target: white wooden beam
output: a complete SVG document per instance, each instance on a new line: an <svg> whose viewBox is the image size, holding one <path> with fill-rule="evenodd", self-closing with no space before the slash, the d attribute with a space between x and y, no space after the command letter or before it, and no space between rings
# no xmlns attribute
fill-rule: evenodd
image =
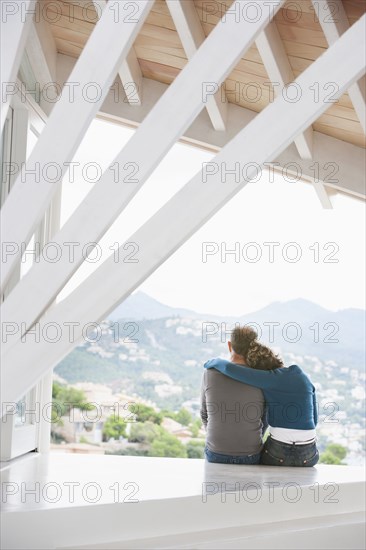
<svg viewBox="0 0 366 550"><path fill-rule="evenodd" d="M85 244L98 241L137 192L168 151L203 108L202 83L222 82L267 23L268 14L263 9L261 17L255 24L243 18L239 23L234 19L219 23L192 59L169 87L112 164L119 167L117 186L115 170L107 170L89 193L86 200L82 202L53 241L65 251L62 258L67 258L67 243L74 242L76 235L81 245L74 250L73 262L61 261L57 265L42 259L35 265L19 283L1 309L2 321L20 322L25 332L47 308L84 260L83 249ZM135 167L135 176L125 181L131 172L131 165ZM283 1L279 0L272 6L279 9ZM37 292L37 301L31 299ZM217 55L212 56L213 50Z"/></svg>
<svg viewBox="0 0 366 550"><path fill-rule="evenodd" d="M142 105L143 91L142 81L143 82L142 74L138 59L133 46L132 47L125 60L123 61L118 73L125 91L129 104L133 106L138 106Z"/></svg>
<svg viewBox="0 0 366 550"><path fill-rule="evenodd" d="M333 207L328 191L325 187L323 183L323 182L315 180L311 181L311 182L318 197L321 204L324 209L333 209Z"/></svg>
<svg viewBox="0 0 366 550"><path fill-rule="evenodd" d="M129 53L123 61L118 72L123 87L129 104L133 106L140 106L142 103L142 74L138 59L133 46L132 45ZM94 6L98 14L101 14L107 4L107 0L93 0Z"/></svg>
<svg viewBox="0 0 366 550"><path fill-rule="evenodd" d="M0 31L1 71L1 80L2 84L1 97L1 114L0 135L2 132L3 128L10 103L11 95L14 91L15 82L32 22L36 0L2 0L0 7L1 13Z"/></svg>
<svg viewBox="0 0 366 550"><path fill-rule="evenodd" d="M167 4L175 26L188 59L194 55L206 38L203 28L195 7L194 2L188 2L184 0L167 0ZM227 112L227 99L224 91L221 87L208 99L206 108L213 126L215 130L224 131L225 127Z"/></svg>
<svg viewBox="0 0 366 550"><path fill-rule="evenodd" d="M34 21L31 27L28 39L26 46L26 50L30 64L41 92L49 84L56 82L56 70L57 50L54 38L50 29L49 24L42 16ZM48 116L56 102L47 101L46 94L41 93L41 97L40 106Z"/></svg>
<svg viewBox="0 0 366 550"><path fill-rule="evenodd" d="M366 196L365 186L366 180L365 168L366 160L366 149L324 134L313 130L313 160L299 158L295 144L292 144L274 160L274 167L286 174L292 174L299 180L308 181L315 176L326 186L328 194L332 189L353 197L365 200ZM226 130L222 132L214 132L207 112L203 110L182 136L180 141L216 152L220 151L239 131L253 120L257 114L249 109L230 103L228 105ZM150 109L157 103L168 87L168 85L149 79L144 79L144 103L142 107L133 109L123 102L115 103L112 91L108 96L101 109L99 116L103 119L131 126L138 127L148 114ZM63 73L68 71L70 59L66 56L60 56L59 63L59 72Z"/></svg>
<svg viewBox="0 0 366 550"><path fill-rule="evenodd" d="M286 52L275 21L271 21L257 39L256 44L266 70L271 82L279 84L274 86L274 91L275 95L282 93L283 88L295 80L294 74ZM312 159L313 131L310 126L303 133L296 137L295 144L301 158L308 159Z"/></svg>
<svg viewBox="0 0 366 550"><path fill-rule="evenodd" d="M322 0L312 0L316 14L318 18L323 31L329 45L333 44L350 27L348 19L342 1ZM366 78L365 76L356 82L349 88L348 93L365 134L366 132ZM359 44L359 48L365 48L365 44Z"/></svg>
<svg viewBox="0 0 366 550"><path fill-rule="evenodd" d="M308 181L316 175L326 188L328 194L333 190L361 200L366 200L366 176L364 167L366 163L366 149L327 135L313 130L313 160L299 158L296 146L292 144L276 158L274 167L287 173L291 173L299 180ZM212 124L205 109L201 111L194 121L180 138L180 142L204 148L216 152L220 151L241 129L254 119L257 113L230 102L227 107L227 122L225 131L217 132L212 130ZM152 108L160 99L170 86L144 77L144 102L142 106L132 108L126 101L116 102L113 90L108 94L97 117L120 124L126 124L137 128L144 120ZM57 72L59 74L58 83L62 86L75 63L75 59L58 53Z"/></svg>
<svg viewBox="0 0 366 550"><path fill-rule="evenodd" d="M91 321L100 321L121 302L203 225L253 177L257 174L256 164L260 165L275 158L306 128L327 109L325 90L327 81L338 82L337 98L365 73L363 53L357 46L365 41L366 17L365 15L296 80L302 92L299 102L289 104L281 95L265 109L218 154L212 166L216 169L205 184L203 174L205 167L128 240L139 243L140 254L138 263L115 262L114 256L105 262L75 290L40 321L40 333L45 334L45 329L50 322L59 327L58 341L52 343L44 338L39 342L29 341L12 346L4 357L2 376L2 401L14 402L43 375L61 359L81 340L85 324ZM239 160L242 167L248 167L242 181L222 182L222 169L236 164ZM311 86L314 81L319 82L319 88L322 92L319 102L314 102ZM71 339L65 325L71 321L78 323ZM349 51L355 52L353 56L348 55Z"/></svg>
<svg viewBox="0 0 366 550"><path fill-rule="evenodd" d="M89 125L98 111L121 64L153 4L152 0L142 0L136 5L137 11L134 16L134 22L122 17L115 18L114 9L106 9L91 35L69 79L70 86L64 92L52 111L47 124L25 166L22 170L13 188L2 209L2 228L1 243L14 242L19 251L2 263L1 276L1 288L4 287L20 257L21 242L27 242L61 183L63 177ZM57 181L46 176L44 170L51 160L58 172Z"/></svg>

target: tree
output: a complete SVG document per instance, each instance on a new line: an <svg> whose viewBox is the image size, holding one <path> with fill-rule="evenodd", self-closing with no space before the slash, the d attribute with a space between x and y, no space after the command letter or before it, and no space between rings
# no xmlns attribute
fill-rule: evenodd
<svg viewBox="0 0 366 550"><path fill-rule="evenodd" d="M175 418L175 420L181 424L187 426L193 421L192 416L189 411L184 408L182 408L176 413Z"/></svg>
<svg viewBox="0 0 366 550"><path fill-rule="evenodd" d="M204 440L200 440L194 441L192 440L187 443L186 449L188 458L204 458L204 452L205 442Z"/></svg>
<svg viewBox="0 0 366 550"><path fill-rule="evenodd" d="M164 429L164 432L159 439L154 439L148 452L148 456L157 457L166 457L187 458L187 452L185 446L174 436L168 433Z"/></svg>
<svg viewBox="0 0 366 550"><path fill-rule="evenodd" d="M328 444L324 451L320 456L319 462L325 464L329 464L338 465L345 464L341 461L346 457L347 453L347 449L343 446L339 444L335 443L330 443L332 444Z"/></svg>
<svg viewBox="0 0 366 550"><path fill-rule="evenodd" d="M116 417L112 414L106 421L103 426L103 441L107 441L112 438L117 440L121 437L126 437L126 423L123 418L119 417L120 416Z"/></svg>
<svg viewBox="0 0 366 550"><path fill-rule="evenodd" d="M130 442L145 443L151 443L155 439L159 438L161 434L162 428L150 421L143 422L132 423L128 440Z"/></svg>
<svg viewBox="0 0 366 550"><path fill-rule="evenodd" d="M339 444L335 443L330 443L326 448L326 450L330 452L340 459L341 460L342 460L346 457L347 453L347 449L343 446Z"/></svg>
<svg viewBox="0 0 366 550"><path fill-rule="evenodd" d="M199 432L202 426L202 424L201 420L197 418L197 419L194 420L190 426L192 437L196 438L199 434Z"/></svg>
<svg viewBox="0 0 366 550"><path fill-rule="evenodd" d="M332 453L328 451L324 451L321 455L319 461L320 463L327 464L339 465L341 464L341 460L336 456Z"/></svg>
<svg viewBox="0 0 366 550"><path fill-rule="evenodd" d="M83 410L92 410L95 406L87 401L84 391L54 382L52 389L52 398L54 407L52 411L52 419L64 416L69 413L71 408L77 408Z"/></svg>
<svg viewBox="0 0 366 550"><path fill-rule="evenodd" d="M131 411L135 416L137 422L143 423L149 421L154 423L160 425L163 419L162 413L157 412L153 407L140 403L134 403L132 406Z"/></svg>

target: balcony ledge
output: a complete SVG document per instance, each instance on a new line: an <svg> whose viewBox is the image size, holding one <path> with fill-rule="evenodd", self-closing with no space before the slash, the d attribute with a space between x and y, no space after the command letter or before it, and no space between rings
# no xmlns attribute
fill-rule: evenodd
<svg viewBox="0 0 366 550"><path fill-rule="evenodd" d="M19 460L3 465L1 472L2 492L2 547L8 549L30 549L57 548L61 549L144 548L259 548L309 548L356 549L365 547L363 520L365 511L365 481L363 468L319 465L313 468L293 468L210 464L201 459L182 459L63 454L54 452L44 455L33 453Z"/></svg>

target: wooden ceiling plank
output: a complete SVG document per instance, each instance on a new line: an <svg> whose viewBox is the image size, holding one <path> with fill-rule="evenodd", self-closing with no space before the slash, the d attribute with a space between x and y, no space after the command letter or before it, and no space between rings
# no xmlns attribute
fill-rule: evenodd
<svg viewBox="0 0 366 550"><path fill-rule="evenodd" d="M158 51L169 56L179 57L183 59L187 60L187 57L182 47L173 46L166 42L159 41L159 39L154 38L145 36L140 33L135 42L135 47L140 46L146 49L150 49L156 51Z"/></svg>
<svg viewBox="0 0 366 550"><path fill-rule="evenodd" d="M284 40L282 36L282 40L287 53L289 55L303 59L314 61L321 55L326 51L326 47L321 47L309 44L304 45L304 44L285 39Z"/></svg>
<svg viewBox="0 0 366 550"><path fill-rule="evenodd" d="M155 38L164 42L168 45L177 47L182 49L182 44L176 30L156 26L146 22L141 30L140 34L144 36L149 37Z"/></svg>
<svg viewBox="0 0 366 550"><path fill-rule="evenodd" d="M82 52L82 47L76 44L71 43L71 42L56 38L55 37L56 48L57 46L58 53L66 55L73 57L77 59L79 58Z"/></svg>
<svg viewBox="0 0 366 550"><path fill-rule="evenodd" d="M188 61L186 59L170 55L167 55L159 51L148 48L144 48L136 44L136 52L141 63L143 61L149 61L157 63L168 66L170 66L175 69L183 69L186 65Z"/></svg>
<svg viewBox="0 0 366 550"><path fill-rule="evenodd" d="M351 107L342 105L338 103L333 103L329 108L326 113L330 115L349 120L359 123L358 117L353 107L351 103ZM360 128L362 132L362 127L360 124Z"/></svg>
<svg viewBox="0 0 366 550"><path fill-rule="evenodd" d="M331 127L341 129L358 134L364 135L362 127L358 121L356 121L336 116L328 113L328 111L322 115L317 122L320 124Z"/></svg>
<svg viewBox="0 0 366 550"><path fill-rule="evenodd" d="M339 128L328 126L317 121L313 125L314 129L323 134L342 141L356 146L360 148L366 148L366 142L364 134L356 134L347 130L343 128Z"/></svg>
<svg viewBox="0 0 366 550"><path fill-rule="evenodd" d="M72 21L68 16L64 15L60 15L58 19L52 22L51 23L51 27L58 27L61 29L67 29L73 32L77 32L83 34L88 38L94 29L96 25L87 21L83 21L76 19Z"/></svg>
<svg viewBox="0 0 366 550"><path fill-rule="evenodd" d="M82 33L77 32L72 30L63 28L55 25L51 25L52 28L51 31L55 40L57 39L67 43L68 42L79 47L83 48L87 42L88 36Z"/></svg>
<svg viewBox="0 0 366 550"><path fill-rule="evenodd" d="M326 49L328 45L323 33L322 33L321 29L317 30L309 29L298 27L292 26L286 23L277 22L277 26L282 39L285 40L289 40L304 45L315 46Z"/></svg>
<svg viewBox="0 0 366 550"><path fill-rule="evenodd" d="M151 79L156 80L165 84L171 84L178 75L181 69L179 69L152 61L143 59L140 62L144 76Z"/></svg>
<svg viewBox="0 0 366 550"><path fill-rule="evenodd" d="M366 2L363 0L362 1L356 0L343 0L343 8L345 9L349 22L351 18L357 20L365 14L366 10Z"/></svg>
<svg viewBox="0 0 366 550"><path fill-rule="evenodd" d="M168 15L160 13L157 12L153 10L154 11L150 12L149 16L146 23L152 25L161 29L167 29L172 31L176 31L174 23L170 14Z"/></svg>
<svg viewBox="0 0 366 550"><path fill-rule="evenodd" d="M48 22L52 23L52 20L57 21L60 15L61 15L71 22L77 21L83 23L87 23L90 25L94 25L98 22L98 17L91 1L85 2L85 5L82 5L82 2L76 3L65 0L41 0L44 4L43 13Z"/></svg>

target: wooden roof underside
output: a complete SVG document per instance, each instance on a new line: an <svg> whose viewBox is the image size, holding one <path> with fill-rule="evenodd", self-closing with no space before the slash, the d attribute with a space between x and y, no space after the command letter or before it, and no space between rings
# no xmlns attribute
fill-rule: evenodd
<svg viewBox="0 0 366 550"><path fill-rule="evenodd" d="M153 7L134 44L134 48L144 77L168 84L172 82L187 63L186 56L165 0L155 0ZM289 0L274 18L295 77L302 72L327 49L327 42L310 0L299 0L295 2ZM268 105L271 96L270 80L256 46L253 44L242 58L226 80L224 86L229 101L256 112L260 111ZM56 2L61 6L62 14L54 23L49 23L59 53L78 58L94 27L97 15L91 2L86 2L82 9L82 3L74 0L43 0L49 11L57 13ZM331 103L328 109L313 125L314 130L362 147L366 147L365 135L347 92L335 103ZM222 12L210 13L213 4L203 0L193 0L206 36L210 33L219 20ZM359 19L366 11L366 1L342 0L350 25ZM215 3L224 11L232 4L232 0L221 0ZM235 89L240 90L240 94L229 93ZM329 90L330 96L332 91L330 86Z"/></svg>

